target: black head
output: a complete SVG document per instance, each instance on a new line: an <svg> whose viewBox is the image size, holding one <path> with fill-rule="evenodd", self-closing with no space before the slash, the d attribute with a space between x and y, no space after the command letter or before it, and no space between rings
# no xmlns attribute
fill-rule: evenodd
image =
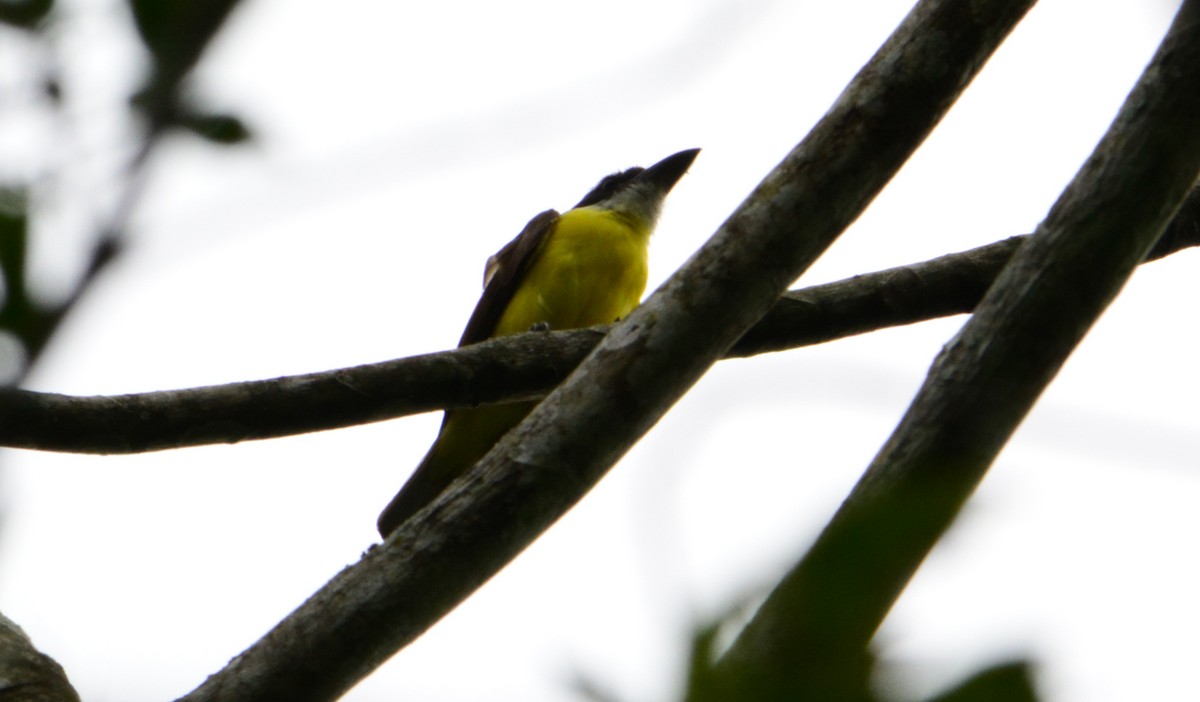
<svg viewBox="0 0 1200 702"><path fill-rule="evenodd" d="M605 176L574 208L580 208L596 204L609 198L634 179L646 169L639 167L633 167L628 169Z"/></svg>
<svg viewBox="0 0 1200 702"><path fill-rule="evenodd" d="M619 193L631 188L641 190L644 196L657 198L657 205L661 205L662 200L688 169L700 151L699 149L688 149L669 156L647 168L635 167L606 176L574 207L578 208L589 206L610 200Z"/></svg>

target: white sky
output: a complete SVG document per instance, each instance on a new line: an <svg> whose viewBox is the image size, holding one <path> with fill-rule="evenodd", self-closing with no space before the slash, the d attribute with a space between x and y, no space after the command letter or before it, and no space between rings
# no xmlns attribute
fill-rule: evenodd
<svg viewBox="0 0 1200 702"><path fill-rule="evenodd" d="M542 209L570 207L601 175L697 145L705 151L671 197L651 249L651 287L675 270L819 117L912 5L902 0L820 3L757 0L462 3L348 3L248 0L200 72L200 91L211 104L244 114L262 137L254 147L223 152L178 139L157 155L130 251L69 321L32 382L35 388L82 394L131 392L276 376L381 360L452 346L478 295L483 261ZM670 698L679 684L689 625L774 582L815 536L899 418L938 349L961 324L961 317L719 366L572 513L474 597L348 695L347 700L572 700L568 680L582 672L632 702ZM1200 432L1194 327L1176 310L1193 297L1198 253L1190 250L1142 270L1088 337L999 460L954 530L925 565L881 631L882 654L913 672L922 692L1008 656L1034 656L1047 701L1196 700L1200 578L1191 537L1200 530ZM375 540L374 518L429 446L439 418L429 414L360 428L273 441L111 458L11 452L4 457L0 608L64 666L86 700L164 700L184 694L248 645ZM1161 38L1176 4L1141 0L1043 0L1011 37L934 136L803 282L818 282L927 258L1032 230L1099 138ZM121 86L138 56L122 52L121 17L88 0L74 0L83 16L62 34L88 136L76 145L96 181L111 168ZM75 265L69 216L38 263L53 278Z"/></svg>

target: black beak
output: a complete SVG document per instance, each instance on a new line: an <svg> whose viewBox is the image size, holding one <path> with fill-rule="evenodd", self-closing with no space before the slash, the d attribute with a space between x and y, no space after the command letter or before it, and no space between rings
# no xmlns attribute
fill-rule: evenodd
<svg viewBox="0 0 1200 702"><path fill-rule="evenodd" d="M664 194L668 193L687 171L699 153L699 147L678 152L661 160L643 171L637 176L637 180L651 183Z"/></svg>

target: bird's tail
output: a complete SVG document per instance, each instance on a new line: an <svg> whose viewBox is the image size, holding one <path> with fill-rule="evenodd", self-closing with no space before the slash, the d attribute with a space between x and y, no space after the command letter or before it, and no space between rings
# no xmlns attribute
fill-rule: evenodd
<svg viewBox="0 0 1200 702"><path fill-rule="evenodd" d="M437 439L408 481L382 512L377 522L380 534L386 538L413 515L435 499L460 475L464 473L489 451L493 445L531 410L536 402L521 402L448 412L444 419Z"/></svg>
<svg viewBox="0 0 1200 702"><path fill-rule="evenodd" d="M438 443L434 443L410 478L384 509L377 520L377 528L384 539L414 514L439 495L452 480L454 475L444 475L445 471L437 470Z"/></svg>

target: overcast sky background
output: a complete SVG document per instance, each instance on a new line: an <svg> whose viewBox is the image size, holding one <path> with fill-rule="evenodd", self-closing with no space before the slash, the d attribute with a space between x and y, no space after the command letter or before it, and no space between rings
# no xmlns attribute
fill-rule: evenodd
<svg viewBox="0 0 1200 702"><path fill-rule="evenodd" d="M255 145L230 151L175 138L156 153L128 251L70 319L29 385L76 394L136 392L277 376L377 361L453 346L478 296L484 260L543 208L568 208L604 174L697 145L705 150L671 196L651 248L651 289L677 268L820 117L913 4L905 0L823 3L771 0L407 3L246 0L198 71L196 88L207 104L241 113L259 133ZM466 603L350 693L347 700L574 700L571 678L585 674L632 702L667 699L678 691L690 625L766 588L803 552L898 421L936 353L964 321L959 317L778 354L720 364L558 525ZM1068 363L893 612L877 639L883 656L912 675L905 684L922 693L1006 657L1032 656L1045 699L1060 702L1196 699L1200 579L1193 538L1200 530L1200 384L1191 316L1199 254L1193 249L1142 269ZM374 518L425 452L440 419L435 413L341 431L263 442L111 458L15 452L3 456L0 608L62 664L86 700L171 700L201 683L375 541ZM1161 39L1177 3L1140 0L1043 0L1019 26L933 136L860 219L799 283L817 283L962 250L1033 229L1099 139ZM79 140L62 145L41 125L0 143L11 163L50 147L75 167L77 187L108 187L125 143L121 109L142 61L119 3L77 0L60 37ZM70 208L47 228L37 264L51 292L67 285L91 211Z"/></svg>

